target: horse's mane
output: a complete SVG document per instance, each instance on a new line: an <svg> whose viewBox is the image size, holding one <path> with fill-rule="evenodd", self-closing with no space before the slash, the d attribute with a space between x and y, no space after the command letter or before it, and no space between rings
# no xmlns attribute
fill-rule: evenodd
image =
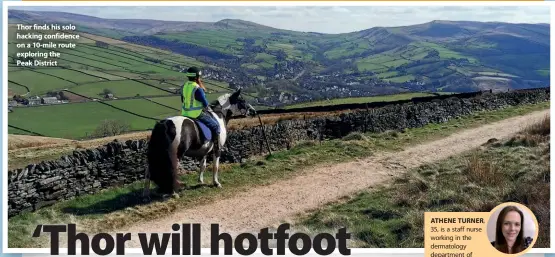
<svg viewBox="0 0 555 257"><path fill-rule="evenodd" d="M219 103L220 98L227 96L228 99L231 94L228 93L224 94L220 96L215 100L213 100L213 101L209 103L210 107L214 109L214 108L221 107L220 101Z"/></svg>
<svg viewBox="0 0 555 257"><path fill-rule="evenodd" d="M224 120L225 123L227 123L229 119L228 115L222 111L222 106L220 103L219 99L227 95L229 96L229 94L225 94L221 96L209 103L210 108L218 115L222 115L221 116Z"/></svg>

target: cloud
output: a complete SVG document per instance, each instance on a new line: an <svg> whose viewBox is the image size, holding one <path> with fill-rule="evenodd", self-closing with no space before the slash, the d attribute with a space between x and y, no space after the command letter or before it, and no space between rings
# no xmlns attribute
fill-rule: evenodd
<svg viewBox="0 0 555 257"><path fill-rule="evenodd" d="M224 19L240 19L282 29L327 33L342 33L362 30L379 26L393 27L425 23L434 20L481 21L493 21L517 23L550 23L550 9L543 6L438 6L409 6L405 7L369 6L275 6L271 7L253 6L220 6L208 7L188 6L154 7L90 7L69 6L65 7L13 7L9 9L20 9L42 11L62 11L105 18L122 19L149 19L179 21L213 22Z"/></svg>

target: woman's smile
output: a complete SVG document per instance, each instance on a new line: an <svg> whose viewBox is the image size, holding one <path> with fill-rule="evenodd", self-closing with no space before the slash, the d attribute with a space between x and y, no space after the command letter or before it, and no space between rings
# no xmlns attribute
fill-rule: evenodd
<svg viewBox="0 0 555 257"><path fill-rule="evenodd" d="M514 241L518 235L520 231L521 224L520 223L521 219L519 213L515 212L516 211L512 211L508 213L507 214L503 223L503 234L508 241Z"/></svg>

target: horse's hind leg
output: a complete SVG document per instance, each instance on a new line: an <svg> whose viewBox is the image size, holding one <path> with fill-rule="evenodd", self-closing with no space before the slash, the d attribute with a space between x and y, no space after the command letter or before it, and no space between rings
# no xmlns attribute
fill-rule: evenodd
<svg viewBox="0 0 555 257"><path fill-rule="evenodd" d="M178 175L179 163L179 159L177 155L177 149L175 152L171 153L172 167L172 178L173 182L174 194L175 194L182 189L182 184L179 180Z"/></svg>
<svg viewBox="0 0 555 257"><path fill-rule="evenodd" d="M143 197L150 197L150 174L149 169L150 168L146 167L145 171L144 184L145 182L144 186Z"/></svg>
<svg viewBox="0 0 555 257"><path fill-rule="evenodd" d="M203 176L206 169L207 156L204 156L201 161L200 163L199 178L199 182L200 184L204 184L204 180Z"/></svg>
<svg viewBox="0 0 555 257"><path fill-rule="evenodd" d="M219 151L215 150L213 154L213 182L216 187L220 188L222 187L219 181L218 181L219 163L220 156Z"/></svg>

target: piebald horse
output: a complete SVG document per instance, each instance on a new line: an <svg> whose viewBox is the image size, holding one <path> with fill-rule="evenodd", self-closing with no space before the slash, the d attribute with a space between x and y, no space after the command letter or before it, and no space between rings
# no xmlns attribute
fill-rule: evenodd
<svg viewBox="0 0 555 257"><path fill-rule="evenodd" d="M233 93L227 93L221 96L210 104L211 111L210 113L218 122L220 127L219 144L215 145L211 140L206 139L212 136L210 130L204 125L197 120L182 116L174 116L158 121L153 128L149 142L147 153L147 166L145 170L145 185L143 196L148 197L150 194L150 181L153 181L158 187L160 194L175 194L182 188L182 184L177 177L180 166L180 160L185 156L201 159L200 163L199 178L200 185L205 183L203 177L206 167L207 156L212 152L213 160L213 182L216 187L221 187L221 183L218 181L219 161L222 149L226 142L227 136L227 124L232 117L241 116L251 116L256 113L255 109L240 96L241 89Z"/></svg>

